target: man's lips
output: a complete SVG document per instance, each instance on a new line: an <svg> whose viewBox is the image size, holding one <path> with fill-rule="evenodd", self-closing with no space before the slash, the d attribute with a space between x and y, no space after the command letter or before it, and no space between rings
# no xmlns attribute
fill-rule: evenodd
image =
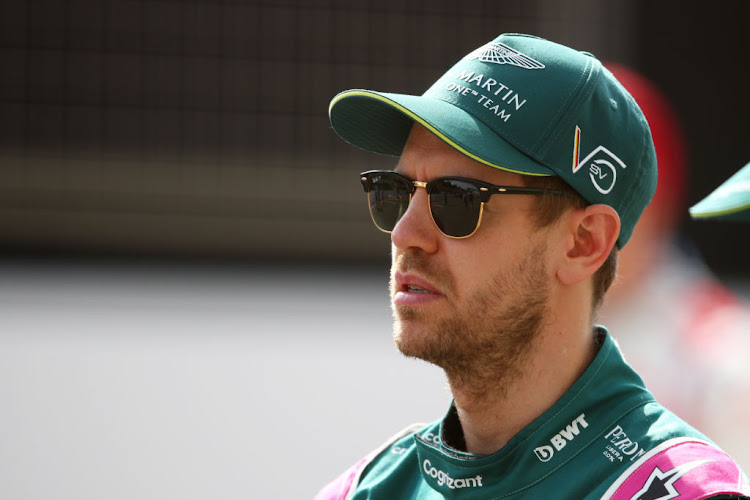
<svg viewBox="0 0 750 500"><path fill-rule="evenodd" d="M395 277L396 285L393 299L393 303L398 306L415 306L424 305L443 297L437 287L425 279L413 274L396 272Z"/></svg>

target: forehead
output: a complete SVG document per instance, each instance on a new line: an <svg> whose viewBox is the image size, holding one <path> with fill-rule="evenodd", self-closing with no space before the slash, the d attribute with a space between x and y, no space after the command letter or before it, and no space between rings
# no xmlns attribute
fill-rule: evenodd
<svg viewBox="0 0 750 500"><path fill-rule="evenodd" d="M397 166L395 170L411 179L427 181L437 177L452 176L466 177L485 181L493 184L516 185L523 184L522 176L517 174L501 170L478 162L461 153L418 124L414 124Z"/></svg>

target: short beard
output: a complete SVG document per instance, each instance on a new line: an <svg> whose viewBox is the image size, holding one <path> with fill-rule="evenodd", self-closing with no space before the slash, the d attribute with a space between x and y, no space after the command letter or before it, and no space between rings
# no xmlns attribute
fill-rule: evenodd
<svg viewBox="0 0 750 500"><path fill-rule="evenodd" d="M504 391L508 383L520 376L522 366L532 349L546 315L546 305L549 294L543 257L546 245L539 243L514 267L496 275L489 286L476 292L461 310L457 309L449 293L446 300L455 307L452 315L436 318L431 332L424 335L422 341L412 341L405 331L410 320L422 320L426 325L430 321L419 309L405 307L394 310L394 336L397 347L404 355L425 360L444 369L453 388L481 397L489 392ZM437 277L451 290L452 281L431 268L425 258L412 255L408 257L408 268L418 269L434 283Z"/></svg>

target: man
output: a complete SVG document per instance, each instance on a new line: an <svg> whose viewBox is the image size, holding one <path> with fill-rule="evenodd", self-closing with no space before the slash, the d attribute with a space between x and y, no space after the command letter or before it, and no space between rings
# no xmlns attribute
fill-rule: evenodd
<svg viewBox="0 0 750 500"><path fill-rule="evenodd" d="M748 163L703 199L688 210L693 219L717 219L731 221L750 221L750 163Z"/></svg>
<svg viewBox="0 0 750 500"><path fill-rule="evenodd" d="M628 498L739 498L750 493L744 473L716 445L658 404L626 363L606 329L594 325L595 313L615 275L617 250L626 244L656 185L656 159L648 125L634 101L593 56L535 37L507 33L467 55L420 97L355 90L340 93L330 104L331 126L346 141L375 152L400 156L395 172L377 171L360 174L375 225L392 235L391 293L396 346L406 355L432 362L445 370L454 399L444 419L403 430L322 490L316 498Z"/></svg>

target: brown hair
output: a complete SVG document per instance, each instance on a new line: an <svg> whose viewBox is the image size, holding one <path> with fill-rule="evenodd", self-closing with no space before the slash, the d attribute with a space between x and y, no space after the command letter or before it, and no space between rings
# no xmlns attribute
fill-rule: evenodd
<svg viewBox="0 0 750 500"><path fill-rule="evenodd" d="M550 225L559 219L563 213L569 209L581 209L591 204L559 177L553 176L536 177L532 176L523 176L524 184L529 187L536 187L561 191L563 196L538 196L533 217L538 228L542 228ZM618 247L615 245L606 260L593 275L592 312L596 312L602 303L606 292L612 284L616 276Z"/></svg>

